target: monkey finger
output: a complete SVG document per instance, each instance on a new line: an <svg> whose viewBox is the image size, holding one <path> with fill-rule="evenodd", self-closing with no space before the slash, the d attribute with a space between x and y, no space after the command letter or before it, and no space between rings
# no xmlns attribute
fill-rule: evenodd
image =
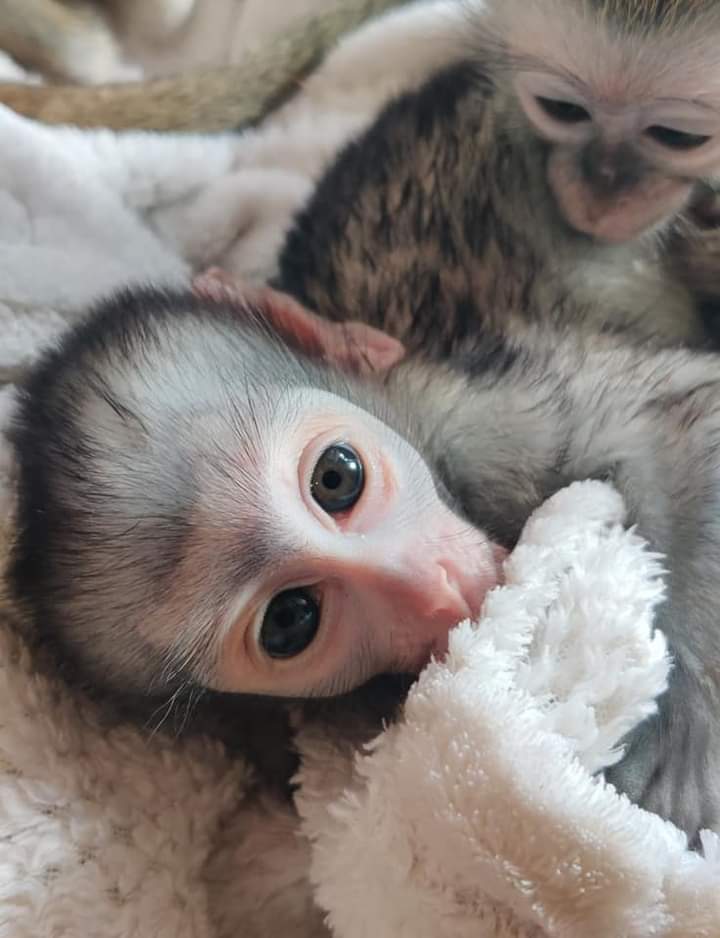
<svg viewBox="0 0 720 938"><path fill-rule="evenodd" d="M218 267L212 267L192 279L192 287L194 294L200 298L215 301L236 301L241 300L246 304L248 297L248 293L237 278L234 278L225 271Z"/></svg>
<svg viewBox="0 0 720 938"><path fill-rule="evenodd" d="M686 284L695 296L700 296L707 299L720 298L720 228L700 228L689 225L671 245L669 255L670 265L674 275L682 282ZM717 220L720 222L720 213Z"/></svg>

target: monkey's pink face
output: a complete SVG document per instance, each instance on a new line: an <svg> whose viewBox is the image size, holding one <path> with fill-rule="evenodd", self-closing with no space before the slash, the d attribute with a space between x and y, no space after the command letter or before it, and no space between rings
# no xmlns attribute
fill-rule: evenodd
<svg viewBox="0 0 720 938"><path fill-rule="evenodd" d="M478 616L486 593L499 582L505 552L449 510L439 499L430 471L414 449L381 422L334 396L313 391L311 401L293 403L292 420L259 458L269 499L260 512L270 554L263 574L243 587L220 626L222 636L214 685L221 690L290 696L325 695L345 691L382 672L418 672L432 657L446 653L449 631L460 621Z"/></svg>
<svg viewBox="0 0 720 938"><path fill-rule="evenodd" d="M716 174L720 165L720 114L713 108L697 102L649 97L624 87L600 89L548 73L525 73L518 75L515 88L524 111L534 131L552 146L548 164L548 181L563 216L572 227L599 240L614 243L625 242L668 221L687 204L697 180Z"/></svg>

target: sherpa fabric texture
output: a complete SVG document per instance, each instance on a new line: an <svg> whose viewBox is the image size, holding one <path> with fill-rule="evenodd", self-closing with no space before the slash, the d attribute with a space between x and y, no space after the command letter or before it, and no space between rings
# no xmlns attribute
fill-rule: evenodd
<svg viewBox="0 0 720 938"><path fill-rule="evenodd" d="M668 673L662 637L651 633L652 608L661 595L657 561L624 525L618 495L598 483L583 483L559 494L533 517L507 567L507 584L489 597L481 623L456 630L447 661L429 667L411 693L404 718L357 758L341 742L301 727L300 817L252 792L247 771L210 741L177 743L129 726L108 728L90 703L70 693L26 648L9 607L0 611L0 938L91 935L98 938L322 937L329 927L338 938L466 938L720 936L720 846L714 834L704 837L702 855L689 853L679 832L621 799L592 774L616 758L615 746L625 730L648 712ZM0 380L15 379L43 346L92 300L128 281L184 282L192 271L214 262L248 278L269 273L283 229L331 153L371 118L386 97L459 54L457 4L439 1L394 14L343 42L303 92L265 127L244 136L195 139L89 133L39 127L0 109ZM12 409L12 387L0 392L0 420ZM12 471L7 450L0 450L0 473ZM7 513L13 494L7 484L0 507Z"/></svg>
<svg viewBox="0 0 720 938"><path fill-rule="evenodd" d="M683 834L619 796L592 774L616 760L621 735L651 710L665 684L668 665L663 637L652 633L652 611L662 594L659 563L634 533L624 528L620 496L602 483L586 481L562 491L534 514L506 567L506 585L489 594L480 623L455 629L446 661L428 667L410 694L403 721L385 732L360 757L314 731L301 731L300 824L281 806L244 798L246 774L210 742L180 745L124 727L106 734L93 709L40 672L8 622L1 633L0 721L0 935L92 935L102 936L319 935L325 933L311 896L327 914L332 934L345 938L605 936L683 938L720 935L720 840L713 834L703 835L703 856L688 852Z"/></svg>

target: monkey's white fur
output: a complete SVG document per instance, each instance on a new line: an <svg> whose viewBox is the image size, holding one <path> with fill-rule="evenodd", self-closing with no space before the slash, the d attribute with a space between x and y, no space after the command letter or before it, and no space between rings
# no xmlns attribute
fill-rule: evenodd
<svg viewBox="0 0 720 938"><path fill-rule="evenodd" d="M311 906L311 886L339 938L428 938L572 936L576 938L709 938L720 934L720 838L704 835L704 856L689 853L679 831L621 799L589 774L614 760L618 737L653 706L652 697L664 687L667 665L662 636L651 637L651 610L661 595L657 561L633 533L622 528L623 508L615 491L602 484L588 481L563 490L534 515L507 566L507 585L489 596L481 623L454 631L448 661L429 666L411 693L404 721L384 733L354 766L348 750L313 731L301 732L301 825L283 807L247 796L247 773L210 743L177 744L127 728L104 731L93 708L41 673L6 618L0 636L0 936L91 935L95 938L318 937L324 934L319 911Z"/></svg>

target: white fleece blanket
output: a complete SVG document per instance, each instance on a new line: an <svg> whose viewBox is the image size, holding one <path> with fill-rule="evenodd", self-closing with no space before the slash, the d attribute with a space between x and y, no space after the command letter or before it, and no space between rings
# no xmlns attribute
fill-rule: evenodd
<svg viewBox="0 0 720 938"><path fill-rule="evenodd" d="M302 727L301 817L252 793L246 769L209 742L176 743L129 727L108 729L90 703L71 694L29 654L7 610L0 626L0 938L82 935L151 938L158 936L321 936L328 926L338 937L523 936L720 936L720 844L713 834L704 839L704 856L689 854L677 830L632 806L592 776L617 756L614 748L625 730L649 711L667 676L662 637L650 635L651 612L660 595L657 562L622 525L622 507L613 491L589 482L561 493L534 517L508 565L506 586L491 595L479 626L463 625L454 635L448 660L428 668L410 695L405 717L357 761L343 744ZM261 277L270 272L284 228L330 154L373 115L387 95L461 53L453 4L436 1L393 16L346 41L307 87L268 127L243 137L189 140L42 128L0 109L0 380L12 381L44 345L95 297L129 281L183 282L191 271L216 262L241 275ZM9 384L0 394L0 420L13 405ZM0 449L0 472L9 456Z"/></svg>

